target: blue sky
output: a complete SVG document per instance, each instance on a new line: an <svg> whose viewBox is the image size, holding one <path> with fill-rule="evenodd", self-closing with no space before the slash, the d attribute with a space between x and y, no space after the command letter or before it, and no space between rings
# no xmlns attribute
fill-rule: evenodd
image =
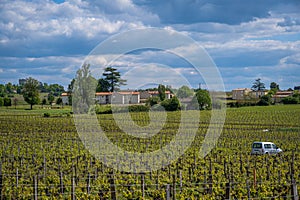
<svg viewBox="0 0 300 200"><path fill-rule="evenodd" d="M278 83L283 90L300 84L300 0L253 0L249 1L239 0L103 0L96 1L92 0L46 0L42 1L36 0L1 0L0 5L0 83L17 83L19 78L33 77L42 82L57 83L67 86L79 68L87 54L101 42L112 35L137 28L156 27L178 31L192 38L205 48L216 64L223 78L226 90L230 90L238 87L250 87L256 78L260 78L269 87L270 82L274 81ZM156 55L144 53L148 59L139 59L134 56L130 56L130 61L140 65L141 60L151 62L151 58L157 62L165 58L163 54L159 54L159 60ZM181 62L175 59L173 64L171 59L164 63L179 68L184 71L185 65L178 66ZM191 85L197 87L196 82Z"/></svg>

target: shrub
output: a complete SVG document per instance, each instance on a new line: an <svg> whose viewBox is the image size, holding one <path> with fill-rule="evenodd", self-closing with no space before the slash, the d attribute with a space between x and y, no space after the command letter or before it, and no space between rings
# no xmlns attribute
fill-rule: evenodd
<svg viewBox="0 0 300 200"><path fill-rule="evenodd" d="M112 109L110 105L96 105L95 108L95 113L98 114L110 114L112 113Z"/></svg>
<svg viewBox="0 0 300 200"><path fill-rule="evenodd" d="M4 105L4 101L3 98L0 97L0 107Z"/></svg>
<svg viewBox="0 0 300 200"><path fill-rule="evenodd" d="M270 95L265 95L261 97L259 103L258 101L257 105L262 106L266 106L270 105L271 101L271 99Z"/></svg>
<svg viewBox="0 0 300 200"><path fill-rule="evenodd" d="M285 98L281 101L285 104L298 104L299 103L299 99L296 97L287 97Z"/></svg>
<svg viewBox="0 0 300 200"><path fill-rule="evenodd" d="M151 110L154 111L165 111L165 108L162 106L158 104L154 104L156 105L151 106Z"/></svg>
<svg viewBox="0 0 300 200"><path fill-rule="evenodd" d="M42 116L46 117L50 117L50 113L44 113L44 115Z"/></svg>
<svg viewBox="0 0 300 200"><path fill-rule="evenodd" d="M6 106L7 107L12 105L11 100L9 97L5 97L3 101L4 101L4 106Z"/></svg>
<svg viewBox="0 0 300 200"><path fill-rule="evenodd" d="M156 97L151 97L147 99L146 104L147 105L153 106L154 105L158 104L160 100L159 97L155 96Z"/></svg>
<svg viewBox="0 0 300 200"><path fill-rule="evenodd" d="M200 111L201 110L210 110L212 105L212 101L209 93L207 90L200 90L202 89L198 90L195 96L193 97L196 98L199 106Z"/></svg>
<svg viewBox="0 0 300 200"><path fill-rule="evenodd" d="M129 112L148 112L150 108L148 106L144 105L132 105L128 107Z"/></svg>
<svg viewBox="0 0 300 200"><path fill-rule="evenodd" d="M237 108L242 107L252 106L256 106L257 104L256 102L252 101L237 101L235 102L231 102L227 103L227 106L230 107L235 108L233 107Z"/></svg>
<svg viewBox="0 0 300 200"><path fill-rule="evenodd" d="M163 106L164 107L166 111L175 111L180 110L180 103L177 97L174 97L170 99L167 99L161 102L161 106Z"/></svg>

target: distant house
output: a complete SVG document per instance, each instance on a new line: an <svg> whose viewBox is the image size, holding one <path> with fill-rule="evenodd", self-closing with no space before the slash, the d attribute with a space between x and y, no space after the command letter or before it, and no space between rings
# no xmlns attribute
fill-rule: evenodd
<svg viewBox="0 0 300 200"><path fill-rule="evenodd" d="M145 102L143 100L150 98L148 97L158 96L158 91L147 91L143 92L129 91L122 91L120 92L99 92L95 93L95 99L96 103L101 104L112 104L110 103L117 104L137 104ZM62 93L61 95L62 101L63 99L63 104L68 104L69 100L68 99L70 94L68 93ZM166 91L166 98L168 99L172 98L172 95L170 91Z"/></svg>
<svg viewBox="0 0 300 200"><path fill-rule="evenodd" d="M136 104L140 103L140 93L138 92L133 92L127 91L125 92L113 92L115 93L109 92L99 92L95 94L95 98L97 103L102 104L112 104L110 103L119 104Z"/></svg>
<svg viewBox="0 0 300 200"><path fill-rule="evenodd" d="M258 99L263 96L267 94L267 91L254 91L248 88L239 88L232 90L232 99L235 100L239 100L254 99Z"/></svg>
<svg viewBox="0 0 300 200"><path fill-rule="evenodd" d="M239 88L232 90L232 99L235 100L244 100L249 94L252 90L248 88Z"/></svg>
<svg viewBox="0 0 300 200"><path fill-rule="evenodd" d="M138 92L116 92L114 93L113 93L111 98L112 103L117 104L139 104L140 102L140 93Z"/></svg>
<svg viewBox="0 0 300 200"><path fill-rule="evenodd" d="M258 99L263 96L267 94L269 92L265 91L251 91L249 94L250 97L256 99Z"/></svg>
<svg viewBox="0 0 300 200"><path fill-rule="evenodd" d="M99 104L110 104L111 102L111 97L112 93L110 92L97 92L95 95L96 102Z"/></svg>
<svg viewBox="0 0 300 200"><path fill-rule="evenodd" d="M148 93L150 96L151 97L159 96L159 92L157 91L148 91ZM167 99L171 99L173 97L171 92L169 91L165 91L165 98Z"/></svg>
<svg viewBox="0 0 300 200"><path fill-rule="evenodd" d="M70 94L68 93L62 93L61 95L62 103L65 105L69 104L69 98Z"/></svg>
<svg viewBox="0 0 300 200"><path fill-rule="evenodd" d="M157 91L144 91L140 92L140 101L141 103L145 103L146 102L148 98L157 96L157 97L159 96L159 92ZM166 96L165 95L166 99L170 99L174 96L173 95L170 91L167 91L165 92Z"/></svg>
<svg viewBox="0 0 300 200"><path fill-rule="evenodd" d="M278 91L280 92L276 92L276 94L272 96L272 99L274 103L280 103L282 100L283 99L285 98L293 95L293 91Z"/></svg>
<svg viewBox="0 0 300 200"><path fill-rule="evenodd" d="M142 102L143 100L143 102L152 96L151 95L149 92L150 91L143 91L141 92L140 93L140 98Z"/></svg>

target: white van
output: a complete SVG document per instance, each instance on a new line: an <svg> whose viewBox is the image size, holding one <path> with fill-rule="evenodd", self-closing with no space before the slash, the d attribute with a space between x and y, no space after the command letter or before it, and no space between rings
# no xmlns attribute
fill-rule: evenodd
<svg viewBox="0 0 300 200"><path fill-rule="evenodd" d="M275 143L267 142L254 142L252 145L251 155L255 155L272 154L277 154L282 152L283 151L274 144Z"/></svg>

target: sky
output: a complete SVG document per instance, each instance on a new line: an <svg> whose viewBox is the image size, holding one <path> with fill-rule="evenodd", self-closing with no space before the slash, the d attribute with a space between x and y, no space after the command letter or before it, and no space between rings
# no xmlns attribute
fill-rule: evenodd
<svg viewBox="0 0 300 200"><path fill-rule="evenodd" d="M271 82L279 83L281 89L288 89L300 84L300 0L253 0L249 1L241 0L112 0L43 0L0 0L0 84L10 82L17 84L20 78L32 77L42 82L61 84L66 88L89 53L99 44L114 35L130 30L152 27L177 31L191 38L204 48L213 60L221 75L227 91L237 88L251 87L256 78L260 78L268 89ZM159 66L167 65L174 67L190 81L192 87L198 87L198 83L205 85L200 77L196 77L187 64L163 52L146 50L138 54L134 53L119 59L120 66L125 66L125 62L137 65L147 65L153 72ZM141 81L143 76L137 69L134 75ZM140 55L147 56L141 59Z"/></svg>

